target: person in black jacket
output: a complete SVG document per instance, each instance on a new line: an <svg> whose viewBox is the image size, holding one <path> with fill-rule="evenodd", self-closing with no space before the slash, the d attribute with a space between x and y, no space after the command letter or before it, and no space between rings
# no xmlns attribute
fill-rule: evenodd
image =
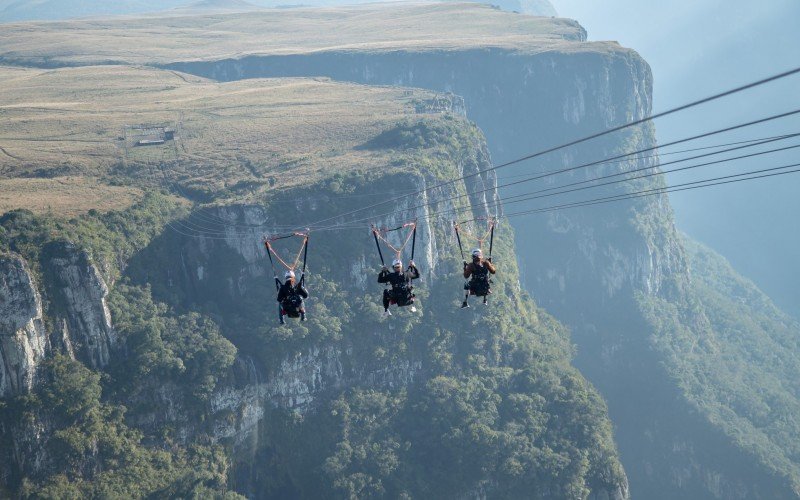
<svg viewBox="0 0 800 500"><path fill-rule="evenodd" d="M383 295L384 316L391 316L389 309L389 305L394 303L401 307L411 305L411 311L416 313L416 309L413 305L415 296L413 292L412 279L419 279L420 275L419 271L414 262L412 260L408 268L404 273L402 262L398 259L393 260L393 271L389 271L386 267L383 267L378 277L378 282L384 284L390 284L392 289L385 289Z"/></svg>
<svg viewBox="0 0 800 500"><path fill-rule="evenodd" d="M308 299L309 295L302 283L295 283L295 274L291 269L285 272L285 281L280 287L277 298L279 305L279 312L280 324L285 324L284 316L295 318L299 317L301 321L306 321L306 313L304 305L304 299Z"/></svg>
<svg viewBox="0 0 800 500"><path fill-rule="evenodd" d="M469 282L465 285L466 295L461 307L464 308L469 307L468 300L470 295L485 297L491 293L491 282L490 275L496 274L496 268L490 260L484 259L481 249L476 249L472 251L473 259L471 263L464 262L464 270L463 274L465 279L469 279Z"/></svg>

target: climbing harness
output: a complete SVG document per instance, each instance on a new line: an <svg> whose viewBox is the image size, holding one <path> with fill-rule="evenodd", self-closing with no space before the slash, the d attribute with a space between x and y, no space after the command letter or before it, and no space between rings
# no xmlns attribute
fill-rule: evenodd
<svg viewBox="0 0 800 500"><path fill-rule="evenodd" d="M382 229L372 224L371 229L383 268L386 268L386 263L381 246L381 242L394 252L395 260L401 260L404 249L411 243L411 258L407 270L412 270L411 262L413 262L415 254L417 227L417 221L415 220L391 229L384 227ZM391 300L399 306L412 305L412 311L414 311L413 277L408 286L397 287L400 289L395 291L395 286L392 287L393 292L396 291L402 293L403 297L392 296ZM393 245L388 238L389 233L406 230L407 234L402 239L402 244L398 246ZM389 286L388 282L385 286Z"/></svg>
<svg viewBox="0 0 800 500"><path fill-rule="evenodd" d="M484 220L487 224L486 232L480 236L476 236L464 228L459 223L454 221L453 225L460 252L466 270L467 263L464 252L461 237L462 233L471 239L477 241L478 245L478 250L482 252L483 246L487 239L489 240L489 252L488 261L492 262L493 243L497 221L496 217L483 217L475 220ZM483 297L483 303L487 304L492 281L489 277L489 273L488 269L484 269L477 273L473 272L471 279L465 282L464 288L467 292L467 298L470 294ZM468 307L466 297L461 307Z"/></svg>
<svg viewBox="0 0 800 500"><path fill-rule="evenodd" d="M294 272L302 259L302 267L301 276L298 283L302 285L305 280L306 264L308 252L309 233L295 232L291 234L280 236L264 236L264 243L268 253L277 288L280 289L281 282L278 276L273 258L273 254L278 261L286 270ZM273 243L279 240L289 239L295 237L302 238L302 242L294 260L292 264L287 263L273 247Z"/></svg>
<svg viewBox="0 0 800 500"><path fill-rule="evenodd" d="M411 243L411 261L414 261L417 227L417 222L414 220L392 229L385 228L379 228L374 225L370 226L373 234L381 262L385 268L386 265L380 243L381 241L389 248L394 251L396 258L400 259L403 251L410 241ZM387 238L389 233L402 230L409 228L408 233L399 247L394 246Z"/></svg>
<svg viewBox="0 0 800 500"><path fill-rule="evenodd" d="M301 275L297 283L297 287L302 287L305 282L306 269L309 239L309 231L303 232L296 232L286 235L264 236L264 242L273 272L277 292L280 293L280 289L283 284L279 278L275 265L275 259L288 271L293 273L302 260L302 268ZM291 265L278 253L273 245L277 241L291 238L301 238L302 242L298 251ZM290 296L285 300L291 309L298 309L302 301L298 297ZM279 312L281 324L283 324L283 315L289 315L294 317L294 313L288 314L284 307L284 303L279 306Z"/></svg>
<svg viewBox="0 0 800 500"><path fill-rule="evenodd" d="M487 222L487 231L479 238L461 226L461 224L454 221L453 224L456 235L459 248L462 258L462 260L466 261L463 249L461 237L462 233L478 243L478 248L482 250L487 238L489 239L489 256L487 260L491 261L492 259L493 242L495 231L497 224L497 218L493 217L482 217L474 220L479 221L483 220Z"/></svg>

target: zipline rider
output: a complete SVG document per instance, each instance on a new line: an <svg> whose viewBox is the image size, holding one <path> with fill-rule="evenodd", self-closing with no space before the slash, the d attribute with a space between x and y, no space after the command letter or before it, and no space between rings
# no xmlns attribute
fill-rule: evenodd
<svg viewBox="0 0 800 500"><path fill-rule="evenodd" d="M306 267L309 237L308 233L295 232L284 236L265 237L264 242L273 272L277 295L279 323L285 326L285 317L294 318L300 318L300 321L306 321L306 311L304 300L309 298L309 294L305 286ZM289 263L281 257L272 244L277 241L291 238L301 238L302 240L299 250L293 262ZM279 279L275 266L273 255L286 270L284 274L284 283ZM302 259L302 271L299 281L296 281L295 271Z"/></svg>
<svg viewBox="0 0 800 500"><path fill-rule="evenodd" d="M415 301L415 295L413 291L413 280L420 278L420 273L414 262L417 227L416 221L411 221L393 229L379 229L373 225L372 231L381 262L382 268L378 276L378 282L385 285L391 285L390 289L384 289L382 298L384 310L383 316L387 317L392 315L388 308L392 303L400 307L410 306L411 312L416 312ZM396 254L392 264L392 272L386 267L381 246L381 241ZM393 245L386 237L389 233L403 230L408 231L400 246ZM411 242L411 257L409 266L404 272L401 258L404 248Z"/></svg>
<svg viewBox="0 0 800 500"><path fill-rule="evenodd" d="M420 273L413 260L409 264L408 268L404 273L402 260L396 259L393 262L393 271L390 271L384 266L378 276L378 282L382 284L390 284L392 288L383 290L383 298L384 316L391 316L389 309L390 304L396 304L401 307L412 305L412 312L416 309L413 307L415 296L412 283L414 279L420 279Z"/></svg>
<svg viewBox="0 0 800 500"><path fill-rule="evenodd" d="M463 274L464 278L469 280L465 287L467 291L466 295L461 307L464 308L469 307L468 300L470 295L485 297L491 293L491 281L489 275L496 275L496 269L491 260L483 258L483 254L481 249L477 248L472 251L472 262L468 263L464 261L464 269Z"/></svg>
<svg viewBox="0 0 800 500"><path fill-rule="evenodd" d="M278 290L277 300L280 306L279 320L281 325L285 324L284 316L295 318L299 317L301 321L306 321L306 312L304 303L304 299L308 298L309 294L302 281L296 283L294 270L287 270L284 276L285 280Z"/></svg>

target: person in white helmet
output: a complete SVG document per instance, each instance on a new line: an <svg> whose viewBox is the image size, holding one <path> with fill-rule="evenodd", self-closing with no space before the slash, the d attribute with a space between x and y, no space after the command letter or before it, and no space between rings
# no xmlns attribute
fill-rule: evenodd
<svg viewBox="0 0 800 500"><path fill-rule="evenodd" d="M472 262L468 263L464 262L464 270L463 274L465 279L469 279L469 283L465 284L466 295L461 307L464 308L469 307L468 300L470 295L484 297L484 303L486 303L485 297L491 293L491 280L489 275L495 275L496 269L490 259L484 259L482 251L479 247L472 251Z"/></svg>
<svg viewBox="0 0 800 500"><path fill-rule="evenodd" d="M308 299L309 295L302 282L296 283L294 270L287 270L284 276L286 281L280 286L277 298L279 305L279 312L280 324L285 324L284 316L295 318L299 317L301 321L306 321L306 313L304 305L304 299Z"/></svg>
<svg viewBox="0 0 800 500"><path fill-rule="evenodd" d="M384 265L378 277L378 282L384 284L390 284L392 288L384 290L383 296L384 316L391 316L389 309L390 304L396 304L401 307L410 305L412 312L417 310L413 307L415 295L413 293L412 280L419 279L420 273L413 260L411 261L407 270L403 271L403 262L399 259L395 259L392 264L393 271L388 270Z"/></svg>

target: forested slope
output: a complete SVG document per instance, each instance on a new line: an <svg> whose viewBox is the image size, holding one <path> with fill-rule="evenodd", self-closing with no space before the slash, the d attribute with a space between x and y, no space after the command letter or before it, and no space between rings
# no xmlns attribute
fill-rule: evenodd
<svg viewBox="0 0 800 500"><path fill-rule="evenodd" d="M246 15L195 16L9 26L0 36L0 58L10 64L48 68L124 62L157 66L210 79L243 85L235 95L245 97L248 80L266 77L322 77L380 88L384 85L421 88L454 94L409 97L409 104L421 112L448 109L462 111L482 129L495 164L650 115L652 108L652 76L646 62L635 52L612 42L586 42L586 33L575 21L524 17L475 5L400 4L283 11ZM733 374L745 353L740 344L714 329L766 332L783 321L730 324L734 316L718 313L736 305L724 296L737 293L735 287L704 298L674 223L668 197L664 195L612 204L513 218L521 282L543 308L571 329L576 348L575 364L606 398L633 494L649 498L768 498L797 496L791 454L791 422L780 412L767 411L753 393L776 394L778 408L792 408L791 390L772 391L779 375L764 356L750 359L746 384ZM201 225L217 232L207 246L157 238L158 261L168 261L177 244L183 250L163 276L146 263L138 266L137 284L152 282L156 300L221 317L217 303L236 309L253 297L245 280L214 278L211 291L201 286L211 263L223 263L256 276L258 248L245 243L236 235L252 224L275 224L270 213L257 208L276 184L299 179L292 172L312 173L327 160L324 151L259 164L250 146L258 135L244 134L241 161L226 161L226 155L204 164L205 156L234 143L240 128L230 134L194 135L190 152L203 151L190 162L165 169L171 181L193 199L241 207L208 214ZM586 163L656 145L653 126L648 123L500 171L509 178ZM348 136L344 149L362 174L377 164L394 173L432 167L437 176L454 174L448 168L405 151L432 147L428 137L457 136L438 126L420 125L413 120L399 128L398 138L410 139L396 164L370 157L369 137ZM636 169L658 169L658 157L637 155L620 162L572 171L564 182L579 182ZM286 386L263 388L270 395L317 378L302 356L284 367L297 376ZM603 188L599 197L664 185L659 177ZM331 198L349 193L342 185L372 186L379 180L369 178L338 180L330 186ZM303 202L283 200L304 213L320 210L319 188ZM792 359L796 352L791 344L771 342L779 359ZM220 164L237 181L228 186L213 175ZM234 105L206 116L224 120L243 107ZM355 277L366 265L359 255L347 266ZM543 206L531 201L514 205L514 211ZM529 188L524 185L498 193L511 196ZM251 380L260 380L257 370L241 368ZM289 397L292 405L309 397L303 392ZM67 29L70 34L58 46L50 43ZM301 120L289 129L305 138ZM330 373L337 373L335 358L326 357ZM195 215L184 223L197 230L200 222ZM225 246L237 249L244 261L228 254ZM8 152L20 157L24 141ZM369 279L363 274L357 281L364 291ZM408 192L429 185L418 179ZM462 186L480 190L494 181L482 180L480 186ZM197 35L213 28L215 39ZM156 45L149 29L163 34ZM303 148L311 148L316 142L306 139ZM335 121L349 116L338 110ZM548 177L548 188L560 182ZM243 412L257 422L257 413ZM250 306L239 315L254 314ZM430 247L431 257L442 247Z"/></svg>
<svg viewBox="0 0 800 500"><path fill-rule="evenodd" d="M96 210L87 199L70 219L48 211L13 210L0 216L0 293L10 312L2 326L2 481L4 495L26 497L246 496L261 498L439 497L489 496L627 497L627 482L617 456L603 400L570 364L572 350L567 331L538 307L520 287L511 228L503 223L495 244L495 259L501 268L489 308L458 309L463 284L450 219L434 216L457 208L475 216L494 214L493 174L476 174L490 164L482 133L460 115L457 100L427 92L374 89L322 81L261 81L224 85L154 74L151 69L84 68L79 80L69 68L45 76L60 85L42 85L30 99L56 103L53 93L84 84L97 92L58 114L83 141L72 154L72 173L143 191L138 200L110 211ZM397 311L393 318L380 319L377 257L367 228L313 233L309 264L309 322L278 326L272 278L260 239L262 234L359 207L367 199L402 193L471 173L477 175L429 192L432 200L487 187L485 195L438 203L418 213L419 312ZM120 97L113 75L123 71L133 78L142 71L155 88L170 80L176 101L186 99L181 87L196 99L192 112L184 115L175 144L148 146L178 156L127 154L120 144L116 159L105 141L118 141L113 123L106 132L81 128L95 115L78 111L83 107L98 109ZM243 150L219 148L210 160L181 152L201 147L232 126L232 113L252 111L252 105L283 107L288 120L248 120L237 133L279 137L295 120L316 131L313 153L297 159L293 141L261 143L270 160L244 167ZM360 111L337 121L328 120L328 106L360 99ZM204 97L208 93L257 95L246 107ZM57 179L64 164L44 150L39 167ZM6 177L36 162L36 150L19 147L29 157L7 166ZM10 118L31 123L41 108L20 106ZM216 189L233 175L245 176L235 189ZM375 219L378 224L394 225L412 212ZM425 200L415 196L397 209L418 205ZM136 116L121 114L113 118L126 125ZM169 114L169 98L153 111ZM303 106L287 105L302 94ZM222 120L207 120L207 114L227 116ZM148 82L136 90L145 96Z"/></svg>

